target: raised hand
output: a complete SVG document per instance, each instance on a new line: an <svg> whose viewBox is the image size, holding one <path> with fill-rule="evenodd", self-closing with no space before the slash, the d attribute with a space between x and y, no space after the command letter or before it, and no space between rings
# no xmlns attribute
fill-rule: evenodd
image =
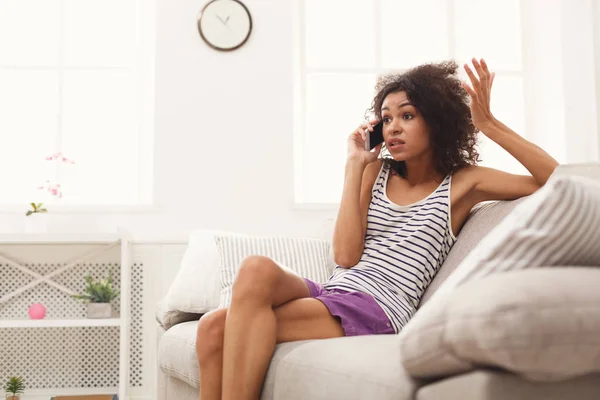
<svg viewBox="0 0 600 400"><path fill-rule="evenodd" d="M469 86L466 82L462 82L462 85L469 95L471 99L470 106L473 124L478 129L484 133L496 121L490 109L491 90L495 74L490 72L486 63L482 58L479 62L476 58L472 58L472 62L478 76L477 78L467 63L463 66L473 86Z"/></svg>

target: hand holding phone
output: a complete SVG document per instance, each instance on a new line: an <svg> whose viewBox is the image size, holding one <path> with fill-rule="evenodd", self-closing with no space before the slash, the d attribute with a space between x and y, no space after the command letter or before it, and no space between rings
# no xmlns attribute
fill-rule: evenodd
<svg viewBox="0 0 600 400"><path fill-rule="evenodd" d="M383 136L378 133L382 132L380 123L379 125L376 119L361 124L348 136L348 154L349 160L358 160L368 164L375 161L379 157L381 148L379 144L383 139ZM381 140L377 139L381 135Z"/></svg>
<svg viewBox="0 0 600 400"><path fill-rule="evenodd" d="M368 133L366 137L365 146L365 150L369 151L371 150L384 141L383 134L383 122L381 121L374 125L372 130L367 130Z"/></svg>

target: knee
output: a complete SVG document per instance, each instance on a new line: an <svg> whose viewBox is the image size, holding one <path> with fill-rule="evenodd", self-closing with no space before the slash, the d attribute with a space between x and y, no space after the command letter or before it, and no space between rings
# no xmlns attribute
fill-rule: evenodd
<svg viewBox="0 0 600 400"><path fill-rule="evenodd" d="M270 295L272 289L280 274L280 267L271 259L267 257L253 255L243 259L240 265L232 290L232 300L243 300L259 298Z"/></svg>
<svg viewBox="0 0 600 400"><path fill-rule="evenodd" d="M199 363L202 363L202 360L221 352L223 346L225 321L227 310L225 309L220 309L218 310L212 311L202 316L199 321L197 329L196 342L196 351Z"/></svg>

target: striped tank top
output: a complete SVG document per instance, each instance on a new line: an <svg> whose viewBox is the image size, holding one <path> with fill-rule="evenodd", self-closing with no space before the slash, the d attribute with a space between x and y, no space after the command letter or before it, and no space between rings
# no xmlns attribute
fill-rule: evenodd
<svg viewBox="0 0 600 400"><path fill-rule="evenodd" d="M407 323L414 313L425 290L446 258L456 240L451 228L450 191L451 175L447 176L435 191L425 198L411 205L401 206L394 203L387 197L386 190L391 168L388 164L384 163L373 186L372 197L368 212L364 251L359 262L351 268L347 269L337 266L324 286L327 290L336 289L369 293L383 309L393 326L396 333Z"/></svg>

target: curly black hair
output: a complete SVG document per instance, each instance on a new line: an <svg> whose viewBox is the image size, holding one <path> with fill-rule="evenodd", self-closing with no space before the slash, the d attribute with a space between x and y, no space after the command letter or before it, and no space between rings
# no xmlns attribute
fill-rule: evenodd
<svg viewBox="0 0 600 400"><path fill-rule="evenodd" d="M375 115L381 121L381 107L388 94L404 91L411 102L423 116L430 133L430 142L433 152L435 167L438 172L445 175L456 172L463 167L470 165L475 165L480 161L477 149L477 128L473 125L468 100L468 95L457 76L458 66L455 61L446 61L438 63L430 63L418 66L399 74L395 73L386 75L379 78L375 88L376 95L368 112ZM382 157L384 163L389 163L395 172L406 178L406 165L404 161L397 161L389 157Z"/></svg>

